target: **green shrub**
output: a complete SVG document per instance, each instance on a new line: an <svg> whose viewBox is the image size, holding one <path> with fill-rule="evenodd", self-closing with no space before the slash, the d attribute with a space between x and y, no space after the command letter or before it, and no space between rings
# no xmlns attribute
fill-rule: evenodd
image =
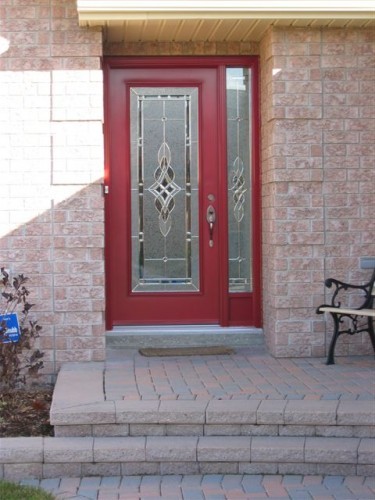
<svg viewBox="0 0 375 500"><path fill-rule="evenodd" d="M39 488L37 488L15 484L7 481L0 481L0 496L1 500L54 500L55 498L51 493L46 492Z"/></svg>

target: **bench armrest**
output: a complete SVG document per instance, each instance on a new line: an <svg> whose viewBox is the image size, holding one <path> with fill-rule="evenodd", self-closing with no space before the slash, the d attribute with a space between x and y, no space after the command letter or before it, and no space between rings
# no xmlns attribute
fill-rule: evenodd
<svg viewBox="0 0 375 500"><path fill-rule="evenodd" d="M339 299L339 295L341 291L355 290L359 290L363 291L364 295L364 302L360 306L354 309L372 308L373 301L373 297L372 290L374 286L375 270L374 271L370 281L363 285L357 285L344 282L333 278L329 278L325 280L325 286L328 288L334 287L333 293L330 306L333 307L341 307L341 302Z"/></svg>

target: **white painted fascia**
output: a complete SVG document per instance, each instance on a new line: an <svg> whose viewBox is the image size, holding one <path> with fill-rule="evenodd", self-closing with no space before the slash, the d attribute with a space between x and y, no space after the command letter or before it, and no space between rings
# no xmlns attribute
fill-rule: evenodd
<svg viewBox="0 0 375 500"><path fill-rule="evenodd" d="M350 13L356 13L365 12L375 17L374 1L370 0L256 0L258 1L250 0L77 0L77 6L78 12L82 14L92 12L122 13L129 12L185 12L251 12L255 14L268 13L275 17L275 14L287 14L303 13L311 15L321 12Z"/></svg>
<svg viewBox="0 0 375 500"><path fill-rule="evenodd" d="M170 20L239 19L266 20L271 23L278 20L318 19L322 20L352 20L356 19L375 20L375 9L371 0L251 0L77 0L77 7L80 25L100 25L121 23L125 20L134 21Z"/></svg>

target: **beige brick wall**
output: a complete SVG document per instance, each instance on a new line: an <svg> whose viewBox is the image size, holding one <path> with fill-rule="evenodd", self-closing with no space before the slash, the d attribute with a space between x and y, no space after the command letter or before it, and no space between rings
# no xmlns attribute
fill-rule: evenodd
<svg viewBox="0 0 375 500"><path fill-rule="evenodd" d="M0 8L0 130L0 163L2 194L0 201L0 263L14 272L30 276L31 301L35 303L34 314L43 328L39 346L45 351L45 373L54 372L62 361L103 359L104 353L104 233L102 188L103 164L103 90L101 64L102 46L101 31L78 28L75 0L2 0Z"/></svg>
<svg viewBox="0 0 375 500"><path fill-rule="evenodd" d="M231 55L259 55L259 42L196 42L188 41L186 42L105 42L103 47L104 55L109 56L152 56L166 56L170 55L177 56L200 56Z"/></svg>
<svg viewBox="0 0 375 500"><path fill-rule="evenodd" d="M276 356L299 356L324 355L332 330L332 322L314 314L315 307L329 300L329 291L324 295L323 280L331 276L350 282L365 282L371 273L360 270L360 257L375 254L374 221L375 166L374 161L374 123L373 118L375 87L373 64L374 44L374 32L363 30L336 30L277 29L268 31L261 44L262 175L263 183L263 233L264 327L267 343ZM372 352L368 335L340 338L336 353L353 354Z"/></svg>
<svg viewBox="0 0 375 500"><path fill-rule="evenodd" d="M331 275L349 281L366 280L368 273L359 269L359 257L374 254L374 129L371 102L374 98L374 74L371 62L374 46L373 33L365 30L274 30L268 31L261 43L172 43L109 44L104 47L105 55L215 55L260 54L261 78L263 244L263 289L264 329L268 346L275 356L299 356L324 355L331 330L331 324L315 314L315 307L325 301L323 280ZM102 38L101 31L78 28L75 0L3 0L0 5L0 164L2 191L0 202L0 263L15 272L30 274L35 313L44 329L39 343L46 354L46 373L52 373L63 361L104 359L104 225L102 189L103 161L102 109L103 95L101 63ZM339 340L337 353L370 353L370 343L365 336Z"/></svg>

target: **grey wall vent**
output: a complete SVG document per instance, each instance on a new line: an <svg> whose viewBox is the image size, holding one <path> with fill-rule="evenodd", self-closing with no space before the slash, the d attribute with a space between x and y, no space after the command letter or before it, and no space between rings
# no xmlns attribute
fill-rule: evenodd
<svg viewBox="0 0 375 500"><path fill-rule="evenodd" d="M361 257L360 261L360 265L361 269L371 269L375 268L375 257Z"/></svg>

